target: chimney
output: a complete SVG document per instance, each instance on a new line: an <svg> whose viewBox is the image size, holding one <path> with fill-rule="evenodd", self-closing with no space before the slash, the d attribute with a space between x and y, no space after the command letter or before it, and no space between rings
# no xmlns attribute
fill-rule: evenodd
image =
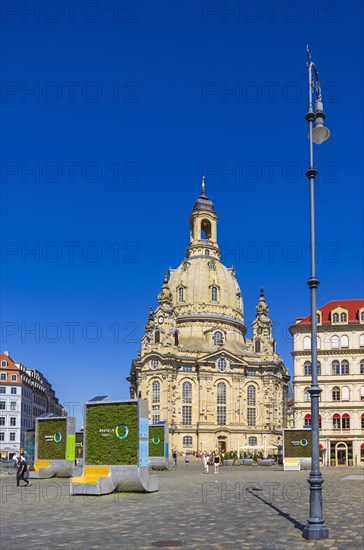
<svg viewBox="0 0 364 550"><path fill-rule="evenodd" d="M4 355L7 355L5 356L10 357L10 352L8 351L4 351Z"/></svg>

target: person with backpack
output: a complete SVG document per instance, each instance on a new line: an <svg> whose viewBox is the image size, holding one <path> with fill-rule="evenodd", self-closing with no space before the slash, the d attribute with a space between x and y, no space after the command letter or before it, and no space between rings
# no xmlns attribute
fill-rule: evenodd
<svg viewBox="0 0 364 550"><path fill-rule="evenodd" d="M21 486L20 485L20 480L24 481L26 485L24 486L29 486L30 484L28 480L28 478L29 474L27 465L25 460L23 456L20 455L17 459L17 477L16 475L17 483L17 487Z"/></svg>

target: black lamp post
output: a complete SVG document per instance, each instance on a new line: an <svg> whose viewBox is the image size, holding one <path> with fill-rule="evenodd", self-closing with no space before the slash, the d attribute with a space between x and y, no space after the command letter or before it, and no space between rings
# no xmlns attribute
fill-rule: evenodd
<svg viewBox="0 0 364 550"><path fill-rule="evenodd" d="M329 138L330 132L324 125L325 116L323 109L321 90L317 68L311 59L309 47L307 45L308 59L308 84L309 100L306 118L309 124L309 156L310 166L306 173L310 186L310 251L311 275L308 284L310 291L311 317L311 363L312 373L311 386L308 391L311 397L311 424L312 446L312 463L308 481L310 485L310 508L308 521L303 532L303 537L307 540L319 540L328 538L329 532L323 517L322 502L322 485L324 481L321 474L319 460L319 397L322 390L318 385L317 360L317 333L316 290L320 282L316 277L315 223L314 194L314 184L318 171L314 168L313 159L313 143L320 144ZM315 105L313 108L313 96L315 92ZM315 78L315 84L314 83L313 74Z"/></svg>

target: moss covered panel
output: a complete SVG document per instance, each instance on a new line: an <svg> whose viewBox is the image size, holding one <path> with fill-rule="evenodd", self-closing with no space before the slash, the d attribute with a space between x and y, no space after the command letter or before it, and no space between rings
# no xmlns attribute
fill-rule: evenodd
<svg viewBox="0 0 364 550"><path fill-rule="evenodd" d="M112 403L108 404L86 405L86 453L85 464L101 465L105 464L114 465L136 465L138 462L138 407L137 403Z"/></svg>
<svg viewBox="0 0 364 550"><path fill-rule="evenodd" d="M62 419L53 419L39 420L37 426L37 443L38 447L37 456L38 459L57 460L61 460L66 459L67 427L67 418Z"/></svg>
<svg viewBox="0 0 364 550"><path fill-rule="evenodd" d="M308 429L304 430L284 430L284 458L307 458L311 457L312 449L312 443L311 430Z"/></svg>
<svg viewBox="0 0 364 550"><path fill-rule="evenodd" d="M150 457L164 457L164 451L165 447L164 434L165 429L164 426L155 426L151 425L149 428L149 453Z"/></svg>

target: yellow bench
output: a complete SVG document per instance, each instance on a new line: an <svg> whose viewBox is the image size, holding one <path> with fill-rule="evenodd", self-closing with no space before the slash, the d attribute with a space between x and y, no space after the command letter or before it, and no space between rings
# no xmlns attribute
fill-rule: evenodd
<svg viewBox="0 0 364 550"><path fill-rule="evenodd" d="M41 468L48 468L50 465L50 460L36 460L34 466L34 470L35 472L39 472Z"/></svg>
<svg viewBox="0 0 364 550"><path fill-rule="evenodd" d="M284 463L284 470L300 470L300 463L298 458L284 458L283 465Z"/></svg>
<svg viewBox="0 0 364 550"><path fill-rule="evenodd" d="M84 471L82 476L72 478L72 483L87 484L93 484L97 483L100 478L107 478L110 474L110 468L107 466L85 466Z"/></svg>

